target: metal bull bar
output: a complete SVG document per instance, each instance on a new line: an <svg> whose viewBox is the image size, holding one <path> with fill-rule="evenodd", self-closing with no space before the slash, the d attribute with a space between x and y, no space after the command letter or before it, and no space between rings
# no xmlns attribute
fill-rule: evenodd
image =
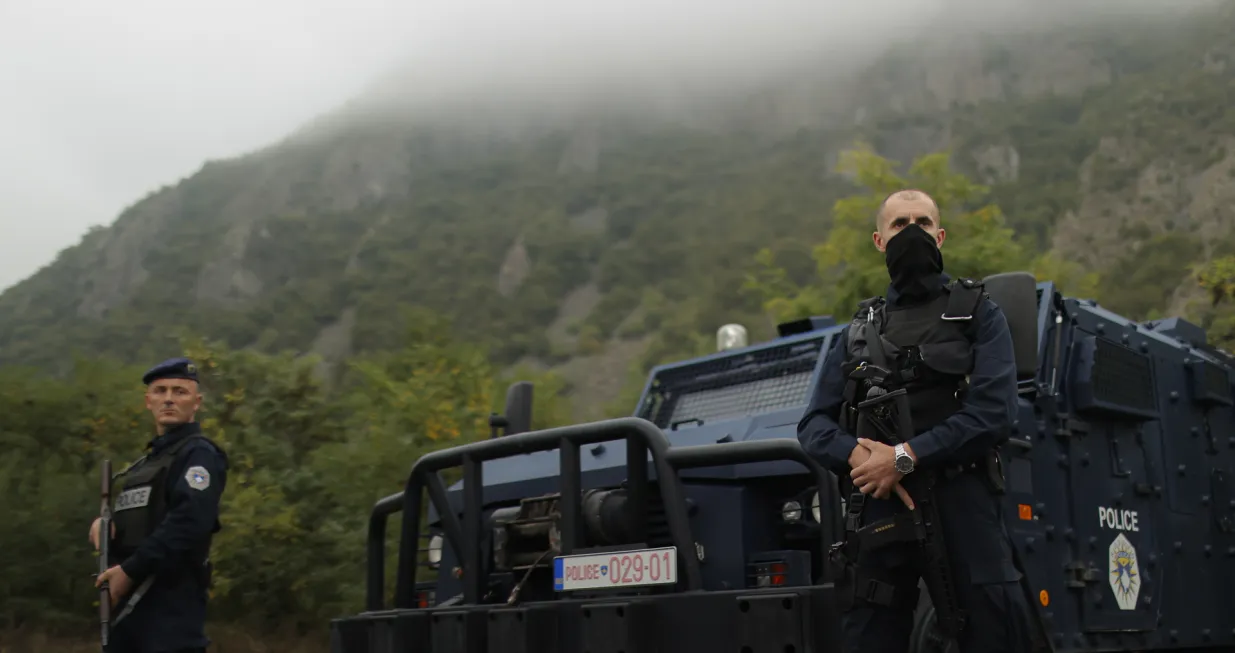
<svg viewBox="0 0 1235 653"><path fill-rule="evenodd" d="M577 542L582 521L580 446L626 439L630 505L639 530L646 528L647 502L645 487L648 481L647 456L651 451L672 541L679 551L687 591L701 588L699 565L688 526L685 500L678 480L666 457L670 444L663 432L648 420L628 417L525 433L463 445L426 454L415 463L401 495L402 524L394 606L400 610L415 607L416 558L420 527L421 487L427 489L431 501L442 518L444 538L462 564L463 603L478 604L485 584L480 538L482 525L482 462L560 448L561 554L571 554ZM461 525L448 504L444 487L436 472L456 465L463 468L463 521ZM381 609L381 574L381 538L369 541L369 567L368 610ZM384 524L377 526L379 508L393 512L394 496L380 501L370 521L370 536L384 534Z"/></svg>
<svg viewBox="0 0 1235 653"><path fill-rule="evenodd" d="M688 522L685 499L677 472L682 469L729 464L791 460L800 463L815 477L822 506L839 505L836 484L830 473L807 455L796 441L785 439L672 447L663 431L645 419L628 417L525 433L468 444L427 454L415 463L403 491L383 498L374 505L370 516L367 547L366 612L383 611L386 521L392 513L403 511L394 608L403 609L415 608L416 562L422 486L441 518L445 540L461 563L465 604L478 604L485 582L479 544L482 509L481 462L560 448L560 492L562 528L561 552L569 555L578 541L577 529L581 521L581 476L579 448L584 445L626 439L628 491L637 530L646 529L647 453L651 452L672 541L678 549L686 591L699 591L702 579ZM455 466L463 466L464 488L463 523L459 521L448 502L438 471ZM839 512L829 509L827 523L821 524L821 551L825 553L838 538L842 528ZM830 576L826 564L822 573Z"/></svg>

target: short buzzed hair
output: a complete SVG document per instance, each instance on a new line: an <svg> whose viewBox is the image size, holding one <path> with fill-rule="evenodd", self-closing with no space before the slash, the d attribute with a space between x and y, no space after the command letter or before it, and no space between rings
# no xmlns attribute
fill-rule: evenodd
<svg viewBox="0 0 1235 653"><path fill-rule="evenodd" d="M909 200L914 200L922 198L928 199L935 210L935 216L936 220L940 219L938 203L927 193L917 189L908 188L895 191L886 196L877 209L874 215L874 220L877 231L882 227L881 220L887 204L893 198Z"/></svg>

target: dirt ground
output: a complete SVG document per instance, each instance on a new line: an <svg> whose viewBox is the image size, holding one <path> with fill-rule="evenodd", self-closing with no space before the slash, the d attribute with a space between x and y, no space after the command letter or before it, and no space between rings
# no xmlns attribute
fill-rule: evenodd
<svg viewBox="0 0 1235 653"><path fill-rule="evenodd" d="M308 636L288 635L267 635L259 637L233 627L208 625L207 634L214 642L207 651L214 653L329 653L329 636L327 632ZM17 630L0 633L0 653L96 653L100 650L97 636L49 636L45 633Z"/></svg>

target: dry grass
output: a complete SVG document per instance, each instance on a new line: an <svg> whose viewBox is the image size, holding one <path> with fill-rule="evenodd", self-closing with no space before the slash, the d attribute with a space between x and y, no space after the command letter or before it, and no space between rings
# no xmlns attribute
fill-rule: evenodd
<svg viewBox="0 0 1235 653"><path fill-rule="evenodd" d="M208 650L213 653L327 653L329 649L329 634L324 631L307 635L271 633L265 634L256 634L244 629L226 625L208 625L207 631L213 642ZM97 634L67 635L50 635L40 631L13 630L0 633L0 653L97 653L99 649Z"/></svg>

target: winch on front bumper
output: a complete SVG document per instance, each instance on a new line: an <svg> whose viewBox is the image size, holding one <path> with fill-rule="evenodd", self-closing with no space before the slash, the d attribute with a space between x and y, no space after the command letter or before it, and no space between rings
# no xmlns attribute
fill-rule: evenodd
<svg viewBox="0 0 1235 653"><path fill-rule="evenodd" d="M368 550L366 612L332 621L332 652L515 653L523 651L584 653L666 651L796 652L838 650L839 633L830 582L823 576L817 585L702 591L698 558L687 518L687 506L677 473L680 469L770 461L796 461L811 472L824 505L837 505L835 480L789 438L672 448L663 431L642 418L623 418L508 436L431 453L415 463L403 493L380 500L371 513ZM560 450L560 477L554 533L554 582L559 586L572 574L576 586L594 590L591 596L564 596L525 602L493 600L482 542L483 517L481 465L485 461L553 449ZM627 451L626 504L633 519L626 525L637 543L646 532L650 465L628 464L651 456L657 494L672 546L632 551L618 547L579 549L589 529L584 517L579 462L581 446L625 439ZM456 574L463 587L454 604L430 606L417 591L417 543L420 537L421 489L426 491L441 519L441 529L459 564ZM667 575L667 581L639 589L652 594L613 596L598 584L590 587L588 565L627 574ZM383 607L385 519L396 511L403 514L393 610ZM462 517L451 509L438 471L459 465L463 468ZM830 517L820 521L819 553L823 554L839 535L839 523Z"/></svg>

